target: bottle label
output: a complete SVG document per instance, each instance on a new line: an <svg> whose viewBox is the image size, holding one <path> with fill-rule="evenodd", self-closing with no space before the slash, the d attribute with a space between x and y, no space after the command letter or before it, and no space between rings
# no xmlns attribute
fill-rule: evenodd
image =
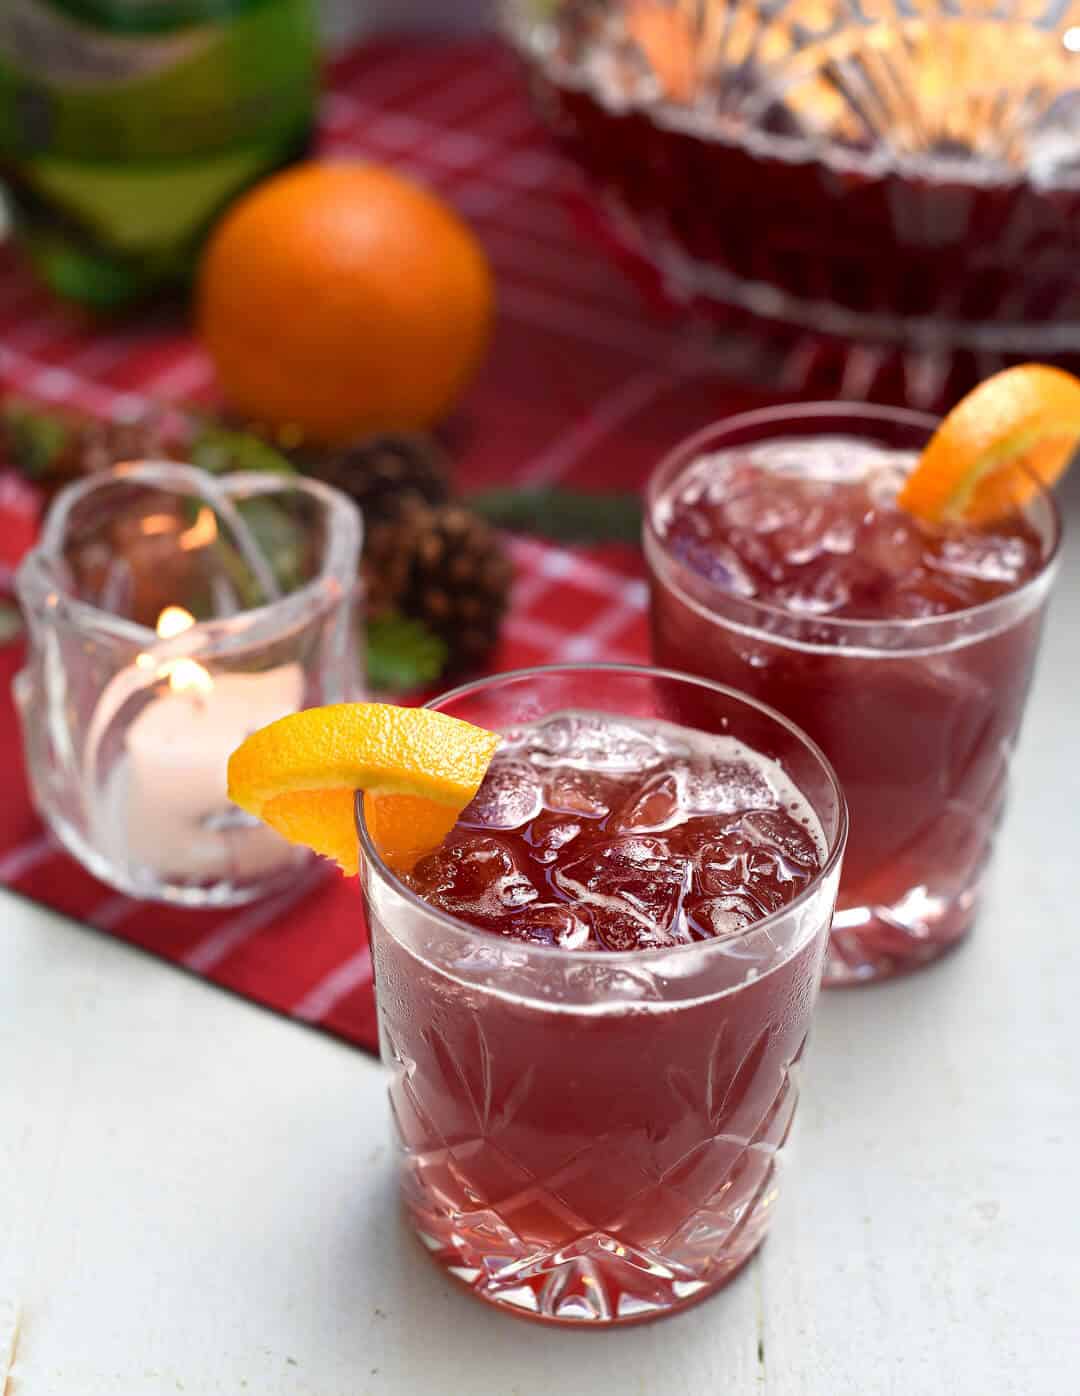
<svg viewBox="0 0 1080 1396"><path fill-rule="evenodd" d="M73 17L73 3L62 13L52 0L0 0L0 155L21 160L40 157L111 164L176 159L274 141L302 128L311 116L315 72L315 35L310 0L264 0L259 4L212 6L220 18L169 29L162 18L153 32L135 32L119 23L110 29ZM190 4L175 9L193 13Z"/></svg>
<svg viewBox="0 0 1080 1396"><path fill-rule="evenodd" d="M0 58L26 76L52 84L95 84L99 82L121 82L159 71L189 58L208 43L209 32L189 31L185 34L128 36L112 34L76 22L38 0L8 0L0 10Z"/></svg>
<svg viewBox="0 0 1080 1396"><path fill-rule="evenodd" d="M77 86L114 83L145 77L193 56L212 39L208 29L176 34L128 36L82 24L40 0L5 0L0 9L0 59L28 78L49 84Z"/></svg>

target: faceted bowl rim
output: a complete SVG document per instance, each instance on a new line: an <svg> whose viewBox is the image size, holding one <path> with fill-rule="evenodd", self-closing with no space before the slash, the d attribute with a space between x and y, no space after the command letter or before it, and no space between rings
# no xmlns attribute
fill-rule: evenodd
<svg viewBox="0 0 1080 1396"><path fill-rule="evenodd" d="M748 150L755 157L772 159L791 165L817 165L840 176L855 174L872 180L896 177L923 185L953 185L995 190L1029 187L1035 194L1080 190L1080 169L1070 177L1067 173L1051 182L1034 182L1027 165L1004 177L999 169L980 167L973 159L962 162L928 153L912 156L892 154L879 145L865 152L822 137L817 145L809 138L798 138L767 131L763 127L714 116L705 119L670 103L638 97L615 103L608 101L589 77L564 60L543 53L529 32L545 22L529 15L521 0L499 0L500 27L505 39L522 62L556 85L587 95L612 115L637 114L659 130L669 130L714 146ZM994 19L993 15L973 16L942 14L941 19L958 21L967 18ZM917 22L920 16L897 16Z"/></svg>

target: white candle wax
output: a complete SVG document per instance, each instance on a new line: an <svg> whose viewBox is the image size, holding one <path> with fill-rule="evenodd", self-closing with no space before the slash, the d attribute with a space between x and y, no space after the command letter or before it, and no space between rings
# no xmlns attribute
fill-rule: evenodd
<svg viewBox="0 0 1080 1396"><path fill-rule="evenodd" d="M250 732L299 708L304 693L301 667L291 663L256 675L227 674L213 677L213 688L201 693L193 689L166 693L153 699L134 720L127 732L124 789L126 848L129 865L152 868L161 878L196 882L255 877L285 865L298 856L294 847L264 825L219 827L232 808L227 798L227 757Z"/></svg>

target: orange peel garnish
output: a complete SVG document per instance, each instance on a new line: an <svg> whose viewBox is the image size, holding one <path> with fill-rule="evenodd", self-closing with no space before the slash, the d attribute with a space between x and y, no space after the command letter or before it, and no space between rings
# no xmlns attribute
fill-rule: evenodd
<svg viewBox="0 0 1080 1396"><path fill-rule="evenodd" d="M497 734L433 710L359 702L309 709L280 719L250 735L232 755L228 767L229 799L291 840L335 860L349 876L357 872L359 853L354 818L355 792L363 790L365 818L380 856L397 871L409 871L419 857L438 848L478 789L500 739Z"/></svg>
<svg viewBox="0 0 1080 1396"><path fill-rule="evenodd" d="M1042 486L1052 485L1065 471L1080 442L1080 380L1063 370L1040 364L1024 364L1004 370L980 383L943 419L899 493L897 503L908 512L930 523L959 520L976 525L988 525L1022 507Z"/></svg>

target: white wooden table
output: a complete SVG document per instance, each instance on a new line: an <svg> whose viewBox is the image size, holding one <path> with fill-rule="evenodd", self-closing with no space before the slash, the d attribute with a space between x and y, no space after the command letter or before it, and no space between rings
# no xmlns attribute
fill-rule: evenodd
<svg viewBox="0 0 1080 1396"><path fill-rule="evenodd" d="M730 1289L684 1316L643 1329L594 1335L542 1330L494 1313L444 1281L400 1227L391 1195L381 1068L367 1056L251 1006L59 917L0 894L0 1301L18 1305L22 1325L7 1396L175 1396L303 1396L570 1396L601 1391L637 1396L1072 1396L1080 1385L1080 786L1080 471L1066 489L1074 536L1060 584L984 915L970 944L933 970L885 987L825 996L808 1064L799 1143L773 1237Z"/></svg>

